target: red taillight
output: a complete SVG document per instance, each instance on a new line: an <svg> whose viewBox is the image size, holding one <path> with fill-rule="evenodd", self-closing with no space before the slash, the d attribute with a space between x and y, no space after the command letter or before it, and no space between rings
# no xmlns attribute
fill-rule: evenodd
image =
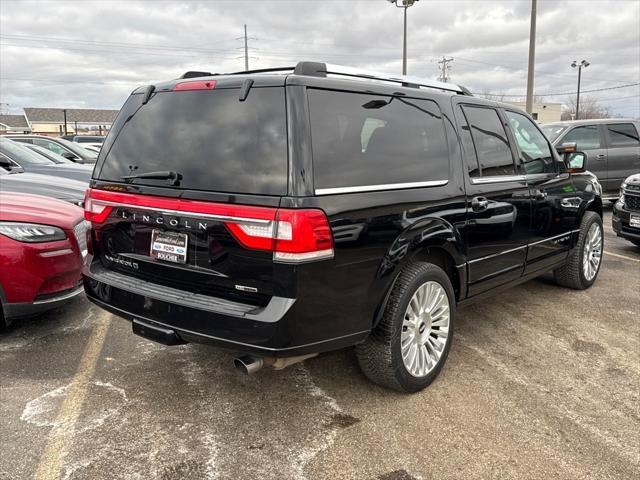
<svg viewBox="0 0 640 480"><path fill-rule="evenodd" d="M113 207L92 197L93 190L88 188L85 194L84 209L84 216L86 220L97 223L103 223L107 218L111 212Z"/></svg>
<svg viewBox="0 0 640 480"><path fill-rule="evenodd" d="M182 91L205 90L211 90L215 88L216 84L216 80L208 80L206 81L198 80L196 81L187 81L178 83L173 87L173 91Z"/></svg>
<svg viewBox="0 0 640 480"><path fill-rule="evenodd" d="M256 218L225 224L237 240L246 248L273 251L275 261L295 263L324 259L334 257L333 240L328 220L325 214L321 210L303 209L277 209L275 217L273 221L258 223Z"/></svg>
<svg viewBox="0 0 640 480"><path fill-rule="evenodd" d="M215 218L224 224L238 242L247 249L260 250L273 252L274 261L296 263L332 258L334 254L332 233L326 216L322 210L312 209L284 209L264 207L214 203L183 199L179 199L88 189L85 198L85 218L96 223L103 223L115 207L121 205L126 208L152 210L178 215L182 212L197 216Z"/></svg>

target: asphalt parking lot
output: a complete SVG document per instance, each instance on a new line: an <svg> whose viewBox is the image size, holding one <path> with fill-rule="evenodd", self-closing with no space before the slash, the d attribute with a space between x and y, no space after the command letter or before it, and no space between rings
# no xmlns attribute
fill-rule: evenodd
<svg viewBox="0 0 640 480"><path fill-rule="evenodd" d="M580 293L554 286L548 276L529 282L498 296L460 310L452 350L442 374L425 392L404 396L372 385L360 373L352 350L329 353L279 372L267 369L252 377L241 376L232 367L232 355L203 345L162 346L133 335L129 324L94 307L84 298L43 316L18 322L10 332L0 336L0 479L383 479L636 478L640 467L640 249L612 234L610 210L605 217L605 256L599 278L592 289Z"/></svg>

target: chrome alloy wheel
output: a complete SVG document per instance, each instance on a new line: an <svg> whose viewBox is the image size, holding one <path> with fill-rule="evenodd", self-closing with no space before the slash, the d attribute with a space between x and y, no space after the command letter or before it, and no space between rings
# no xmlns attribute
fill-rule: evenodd
<svg viewBox="0 0 640 480"><path fill-rule="evenodd" d="M593 280L597 273L601 261L602 251L602 232L599 226L596 223L592 224L587 233L584 245L583 256L583 273L586 280L589 281Z"/></svg>
<svg viewBox="0 0 640 480"><path fill-rule="evenodd" d="M428 281L420 286L412 296L404 316L401 335L401 352L405 368L413 377L424 377L436 366L443 353L449 335L450 315L449 300L445 290L438 282Z"/></svg>

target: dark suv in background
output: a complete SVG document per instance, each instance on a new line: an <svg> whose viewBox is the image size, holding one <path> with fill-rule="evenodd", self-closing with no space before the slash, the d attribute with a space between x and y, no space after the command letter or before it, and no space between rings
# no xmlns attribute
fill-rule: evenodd
<svg viewBox="0 0 640 480"><path fill-rule="evenodd" d="M630 241L640 248L640 172L625 179L622 185L619 198L613 207L612 226L617 235Z"/></svg>
<svg viewBox="0 0 640 480"><path fill-rule="evenodd" d="M632 174L640 172L640 124L637 120L625 119L595 119L553 123L542 126L543 131L555 145L561 145L568 142L577 143L577 149L584 153L586 157L585 168L596 175L603 188L603 197L608 200L617 200L622 181Z"/></svg>
<svg viewBox="0 0 640 480"><path fill-rule="evenodd" d="M603 249L602 206L598 181L580 167L585 157L578 152L565 164L530 117L512 106L473 97L456 85L403 77L393 77L303 61L295 67L224 75L190 71L179 79L135 90L122 108L102 148L85 203L86 217L92 224L84 273L86 294L96 304L132 322L134 332L163 343L204 342L240 352L236 365L249 373L268 363L278 368L325 351L355 345L364 374L377 383L403 391L416 391L428 385L442 368L452 342L457 307L553 270L558 284L581 290L592 286L598 273Z"/></svg>

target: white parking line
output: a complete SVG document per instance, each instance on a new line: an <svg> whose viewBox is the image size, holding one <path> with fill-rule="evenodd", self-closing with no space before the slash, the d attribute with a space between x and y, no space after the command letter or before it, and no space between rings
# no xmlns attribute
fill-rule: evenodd
<svg viewBox="0 0 640 480"><path fill-rule="evenodd" d="M628 256L618 254L610 252L605 250L604 252L606 255L610 255L616 257L628 260L635 262L640 263L640 259L633 258Z"/></svg>

